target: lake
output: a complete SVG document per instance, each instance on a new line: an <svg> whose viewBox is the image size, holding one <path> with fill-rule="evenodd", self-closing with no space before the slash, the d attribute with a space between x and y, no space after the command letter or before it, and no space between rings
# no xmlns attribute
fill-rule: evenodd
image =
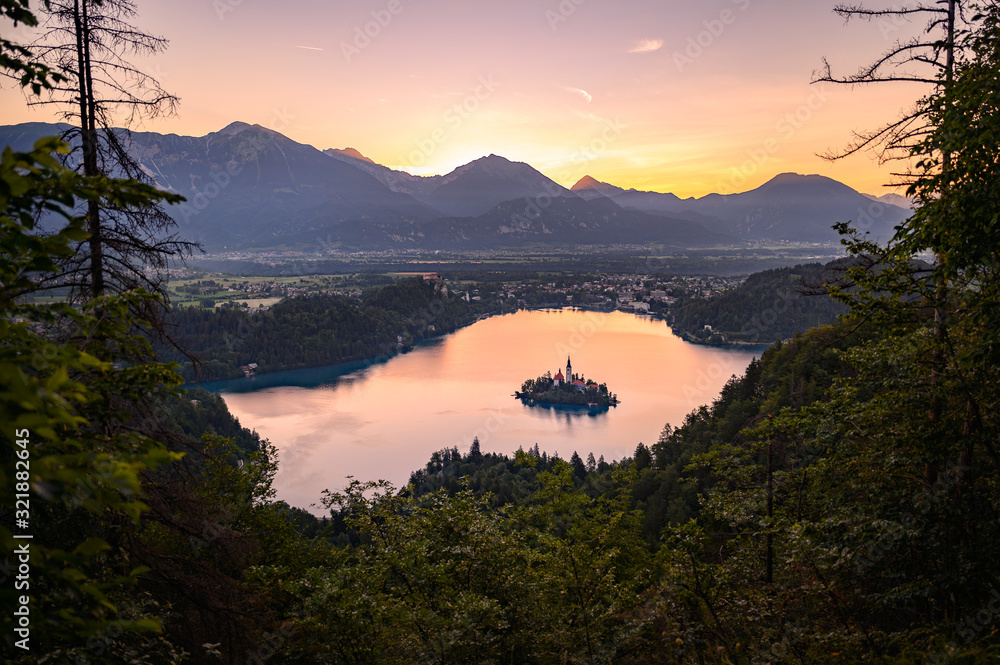
<svg viewBox="0 0 1000 665"><path fill-rule="evenodd" d="M343 489L348 475L361 480L386 479L398 487L406 483L411 472L425 465L433 451L457 446L464 454L475 436L484 450L509 454L538 443L541 449L568 459L575 450L585 459L590 452L609 461L631 455L639 442L652 446L666 423L678 425L689 411L714 400L730 375L740 375L762 348L721 348L688 344L673 334L663 320L633 314L567 309L519 312L487 319L382 362L289 371L205 386L220 393L240 423L272 441L279 451L279 470L274 480L278 498L316 513L322 489ZM607 384L621 402L617 407L601 411L526 406L512 396L525 379L564 369L570 355L574 372Z"/></svg>

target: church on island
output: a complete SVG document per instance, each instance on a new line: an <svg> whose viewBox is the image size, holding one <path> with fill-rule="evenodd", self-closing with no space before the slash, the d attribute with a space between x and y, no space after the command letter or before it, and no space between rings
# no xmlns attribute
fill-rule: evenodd
<svg viewBox="0 0 1000 665"><path fill-rule="evenodd" d="M599 407L616 406L618 402L617 396L610 392L605 384L586 379L581 375L574 374L570 358L568 356L564 374L561 369L553 376L548 373L535 379L529 379L524 382L520 391L515 392L514 396L528 404L560 404Z"/></svg>
<svg viewBox="0 0 1000 665"><path fill-rule="evenodd" d="M566 372L565 376L560 369L553 378L553 386L570 385L582 391L586 386L586 382L580 378L574 379L573 376L571 361L570 357L567 357Z"/></svg>

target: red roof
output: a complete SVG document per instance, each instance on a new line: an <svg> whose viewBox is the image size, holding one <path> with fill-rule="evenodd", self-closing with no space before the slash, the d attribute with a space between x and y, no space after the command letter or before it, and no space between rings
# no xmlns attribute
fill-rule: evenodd
<svg viewBox="0 0 1000 665"><path fill-rule="evenodd" d="M556 375L555 374L554 380L563 380L564 378L564 376L560 370Z"/></svg>
<svg viewBox="0 0 1000 665"><path fill-rule="evenodd" d="M584 381L580 380L575 380L573 383L574 386L584 386L586 385Z"/></svg>

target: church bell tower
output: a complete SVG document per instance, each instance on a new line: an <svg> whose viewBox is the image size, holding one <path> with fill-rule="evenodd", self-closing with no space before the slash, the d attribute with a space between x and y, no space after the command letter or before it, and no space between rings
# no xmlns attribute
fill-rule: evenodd
<svg viewBox="0 0 1000 665"><path fill-rule="evenodd" d="M573 376L571 362L569 357L567 358L566 373L566 382L572 385L573 381Z"/></svg>

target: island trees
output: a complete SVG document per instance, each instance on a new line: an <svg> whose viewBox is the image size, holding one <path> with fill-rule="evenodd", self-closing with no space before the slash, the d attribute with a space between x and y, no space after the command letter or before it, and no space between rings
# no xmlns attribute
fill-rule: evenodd
<svg viewBox="0 0 1000 665"><path fill-rule="evenodd" d="M618 399L616 395L610 392L606 384L598 384L593 381L581 380L582 385L575 385L566 381L557 381L547 375L524 381L520 391L516 391L514 396L530 404L552 404L605 407L618 405Z"/></svg>

